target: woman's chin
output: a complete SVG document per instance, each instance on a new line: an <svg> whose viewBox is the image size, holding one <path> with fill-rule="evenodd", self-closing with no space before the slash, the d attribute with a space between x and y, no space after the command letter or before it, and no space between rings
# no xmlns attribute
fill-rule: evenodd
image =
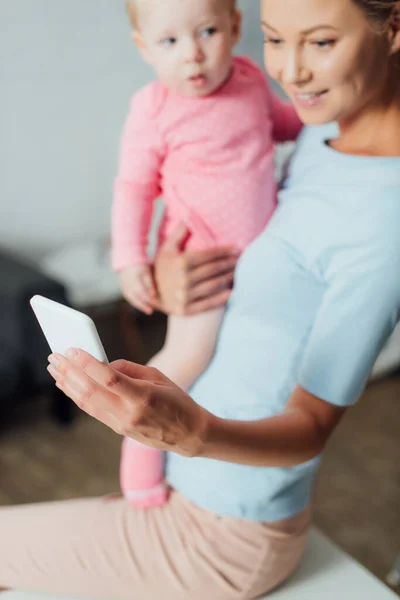
<svg viewBox="0 0 400 600"><path fill-rule="evenodd" d="M331 112L329 113L326 111L311 110L297 109L298 115L302 122L306 125L321 125L335 121L335 116Z"/></svg>

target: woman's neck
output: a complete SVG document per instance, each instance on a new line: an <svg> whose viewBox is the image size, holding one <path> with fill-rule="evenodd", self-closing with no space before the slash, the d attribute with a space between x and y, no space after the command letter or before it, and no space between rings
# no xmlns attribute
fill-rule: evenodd
<svg viewBox="0 0 400 600"><path fill-rule="evenodd" d="M367 156L400 156L400 137L398 133L400 129L400 73L397 72L397 79L392 79L393 83L384 98L374 104L370 104L358 112L357 116L339 123L340 134L338 138L330 142L331 147L343 153Z"/></svg>

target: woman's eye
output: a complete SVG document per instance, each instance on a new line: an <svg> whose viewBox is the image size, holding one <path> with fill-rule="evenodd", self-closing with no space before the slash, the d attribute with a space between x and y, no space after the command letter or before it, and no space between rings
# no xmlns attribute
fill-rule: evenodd
<svg viewBox="0 0 400 600"><path fill-rule="evenodd" d="M169 37L171 38L165 38L165 39L161 41L161 44L168 47L172 46L176 43L177 39L173 37Z"/></svg>
<svg viewBox="0 0 400 600"><path fill-rule="evenodd" d="M209 27L201 31L202 38L203 37L210 37L215 34L217 30L216 27Z"/></svg>
<svg viewBox="0 0 400 600"><path fill-rule="evenodd" d="M323 49L331 47L335 44L336 40L318 40L311 43L319 48Z"/></svg>

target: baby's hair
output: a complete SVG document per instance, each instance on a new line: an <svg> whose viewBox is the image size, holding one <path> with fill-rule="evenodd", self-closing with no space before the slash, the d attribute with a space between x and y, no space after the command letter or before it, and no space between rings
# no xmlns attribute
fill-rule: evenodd
<svg viewBox="0 0 400 600"><path fill-rule="evenodd" d="M130 20L135 30L138 26L138 0L125 0L126 7ZM237 0L226 0L231 11L235 11L237 6Z"/></svg>
<svg viewBox="0 0 400 600"><path fill-rule="evenodd" d="M131 22L134 28L137 28L137 4L136 0L125 0L126 9L128 13Z"/></svg>

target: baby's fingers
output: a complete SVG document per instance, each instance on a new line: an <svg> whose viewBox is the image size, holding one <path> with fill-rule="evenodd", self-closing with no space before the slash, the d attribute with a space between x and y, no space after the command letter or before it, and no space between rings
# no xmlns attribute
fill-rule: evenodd
<svg viewBox="0 0 400 600"><path fill-rule="evenodd" d="M139 294L138 291L134 293L124 293L124 297L127 302L133 307L149 315L153 314L153 308L148 296Z"/></svg>
<svg viewBox="0 0 400 600"><path fill-rule="evenodd" d="M139 296L137 295L132 302L133 306L147 315L149 315L153 314L153 308L147 296Z"/></svg>
<svg viewBox="0 0 400 600"><path fill-rule="evenodd" d="M153 308L150 299L150 295L146 294L137 293L134 298L133 303L133 305L144 313L150 316L153 312Z"/></svg>
<svg viewBox="0 0 400 600"><path fill-rule="evenodd" d="M157 296L157 292L153 277L151 272L149 269L149 271L143 274L141 280L142 285L143 283L143 288L142 292L148 294L149 298L153 298Z"/></svg>
<svg viewBox="0 0 400 600"><path fill-rule="evenodd" d="M123 294L126 301L134 307L145 313L149 315L153 313L153 309L150 295L146 291L144 287L140 281L138 286L137 284L134 289L125 287L123 290Z"/></svg>

